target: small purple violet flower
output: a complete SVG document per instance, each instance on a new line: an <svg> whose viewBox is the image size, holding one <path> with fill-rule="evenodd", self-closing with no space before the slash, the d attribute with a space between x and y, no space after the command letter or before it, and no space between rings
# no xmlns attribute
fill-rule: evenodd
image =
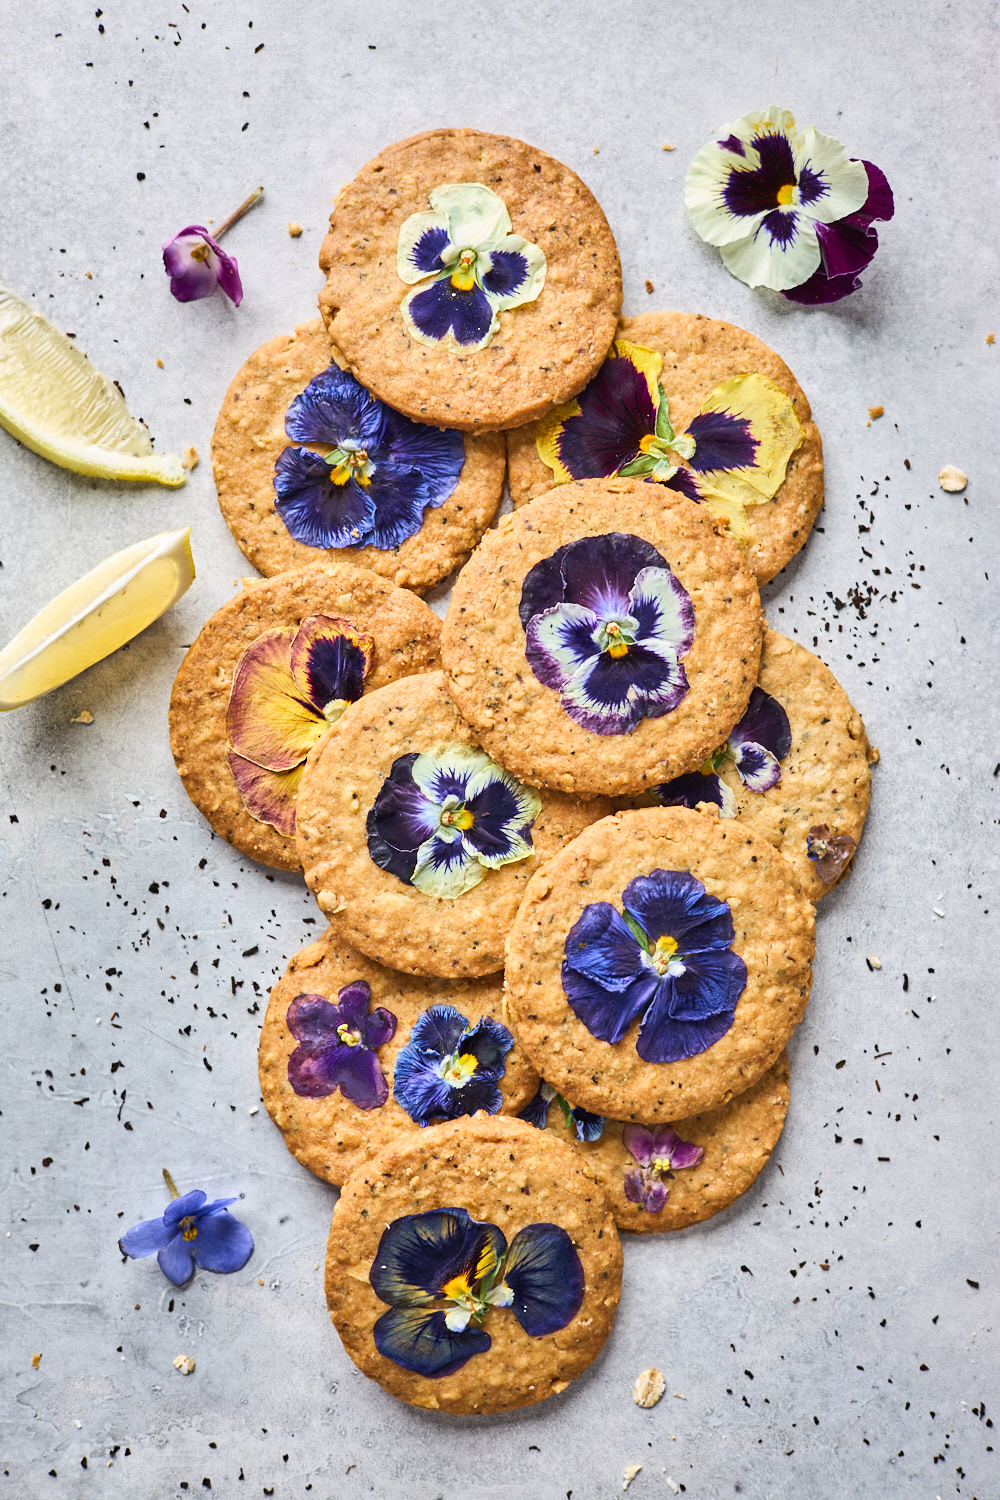
<svg viewBox="0 0 1000 1500"><path fill-rule="evenodd" d="M164 267L171 280L171 294L181 303L208 297L218 285L235 306L239 306L244 295L236 259L226 254L217 241L264 193L260 186L215 230L214 238L202 225L189 225L162 246Z"/></svg>
<svg viewBox="0 0 1000 1500"><path fill-rule="evenodd" d="M822 881L830 885L838 879L857 848L857 841L850 835L833 835L827 824L811 826L807 835L807 856L815 864L816 872Z"/></svg>
<svg viewBox="0 0 1000 1500"><path fill-rule="evenodd" d="M650 1128L636 1124L628 1124L623 1127L622 1143L639 1165L626 1171L624 1186L626 1199L652 1213L661 1211L670 1195L666 1181L672 1179L675 1171L699 1165L704 1156L704 1148L683 1141L669 1125Z"/></svg>
<svg viewBox="0 0 1000 1500"><path fill-rule="evenodd" d="M362 1110L380 1108L388 1099L388 1086L376 1051L393 1038L398 1018L382 1006L369 1013L370 985L358 979L340 990L336 1007L320 995L302 994L293 999L286 1016L286 1026L299 1043L288 1061L288 1079L293 1090L303 1098L327 1097L339 1088L345 1097Z"/></svg>
<svg viewBox="0 0 1000 1500"><path fill-rule="evenodd" d="M118 1242L122 1253L131 1258L144 1258L156 1252L159 1267L171 1282L180 1287L192 1277L195 1268L220 1273L231 1273L239 1270L247 1263L254 1248L253 1237L248 1228L228 1212L229 1205L236 1202L237 1198L208 1201L204 1191L197 1188L180 1197L170 1174L165 1168L162 1174L173 1199L160 1218L141 1222L129 1229Z"/></svg>

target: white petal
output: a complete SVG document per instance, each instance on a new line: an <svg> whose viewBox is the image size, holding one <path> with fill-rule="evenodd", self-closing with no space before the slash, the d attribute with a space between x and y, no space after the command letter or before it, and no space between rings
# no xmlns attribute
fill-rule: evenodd
<svg viewBox="0 0 1000 1500"><path fill-rule="evenodd" d="M762 221L766 210L755 216L735 216L726 205L723 193L733 170L753 169L759 166L759 154L750 142L762 134L783 134L787 136L794 156L799 139L793 116L786 110L771 105L766 111L749 114L720 129L712 140L694 158L685 180L684 201L696 231L706 242L720 247L748 237ZM719 142L733 137L744 145L743 154L721 147Z"/></svg>
<svg viewBox="0 0 1000 1500"><path fill-rule="evenodd" d="M428 280L435 272L417 268L410 258L414 248L424 233L431 229L448 227L444 218L441 214L425 212L411 215L404 223L400 231L397 243L397 269L400 279L409 285ZM450 247L453 253L455 247Z"/></svg>
<svg viewBox="0 0 1000 1500"><path fill-rule="evenodd" d="M442 800L439 789L438 779L443 773L468 780L476 774L492 769L495 765L483 751L462 743L452 743L418 755L411 768L411 775L414 782L429 800L439 806Z"/></svg>
<svg viewBox="0 0 1000 1500"><path fill-rule="evenodd" d="M751 287L766 286L776 290L792 289L804 283L819 266L821 257L817 234L812 222L796 210L795 234L789 243L774 242L763 223L752 236L737 243L720 247L723 261L732 274Z"/></svg>
<svg viewBox="0 0 1000 1500"><path fill-rule="evenodd" d="M460 250L467 248L487 248L500 243L511 231L512 225L506 206L501 198L484 185L477 183L444 184L430 193L430 201L434 210L446 219L450 241Z"/></svg>
<svg viewBox="0 0 1000 1500"><path fill-rule="evenodd" d="M465 1330L471 1317L471 1310L456 1306L448 1310L445 1316L446 1325L450 1331L460 1332Z"/></svg>
<svg viewBox="0 0 1000 1500"><path fill-rule="evenodd" d="M528 303L537 299L544 286L547 267L546 257L540 247L518 235L508 235L500 243L490 246L491 250L519 252L527 262L527 278L518 290L505 295L493 293L484 287L488 301L495 311Z"/></svg>
<svg viewBox="0 0 1000 1500"><path fill-rule="evenodd" d="M849 159L843 145L834 138L820 133L812 126L802 133L795 151L796 176L800 179L804 167L823 177L825 188L823 194L812 202L801 204L801 211L817 222L829 223L858 211L867 199L869 190L868 176L862 161Z"/></svg>

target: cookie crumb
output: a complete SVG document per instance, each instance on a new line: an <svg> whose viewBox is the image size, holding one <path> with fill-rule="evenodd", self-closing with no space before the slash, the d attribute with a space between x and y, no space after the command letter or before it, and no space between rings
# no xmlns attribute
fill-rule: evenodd
<svg viewBox="0 0 1000 1500"><path fill-rule="evenodd" d="M592 149L592 153L596 155L600 153L600 147L595 145Z"/></svg>
<svg viewBox="0 0 1000 1500"><path fill-rule="evenodd" d="M183 1375L189 1375L196 1369L196 1363L193 1357L181 1354L177 1356L173 1362L175 1368Z"/></svg>
<svg viewBox="0 0 1000 1500"><path fill-rule="evenodd" d="M662 1397L665 1391L665 1377L659 1369L651 1367L640 1372L635 1382L633 1394L633 1398L636 1404L643 1408L650 1408L656 1405Z"/></svg>
<svg viewBox="0 0 1000 1500"><path fill-rule="evenodd" d="M33 1369L38 1369L42 1358L42 1352L32 1354L31 1359L31 1365Z"/></svg>
<svg viewBox="0 0 1000 1500"><path fill-rule="evenodd" d="M199 464L199 456L197 451L193 445L188 445L184 451L182 459L182 466L189 472L193 471Z"/></svg>
<svg viewBox="0 0 1000 1500"><path fill-rule="evenodd" d="M873 969L880 970L882 966L880 959L874 955L870 955L868 961Z"/></svg>
<svg viewBox="0 0 1000 1500"><path fill-rule="evenodd" d="M93 279L92 271L87 270L85 274L86 279ZM992 339L992 335L987 336L987 342L990 342Z"/></svg>
<svg viewBox="0 0 1000 1500"><path fill-rule="evenodd" d="M993 345L995 342L995 336L993 332L986 334L985 341L987 345ZM91 273L87 273L88 275Z"/></svg>
<svg viewBox="0 0 1000 1500"><path fill-rule="evenodd" d="M91 711L83 709L78 716L71 719L71 723L75 723L90 724L94 722L94 717Z"/></svg>
<svg viewBox="0 0 1000 1500"><path fill-rule="evenodd" d="M624 1477L623 1490L627 1490L632 1482L641 1470L642 1464L628 1465L624 1471Z"/></svg>
<svg viewBox="0 0 1000 1500"><path fill-rule="evenodd" d="M678 1485L670 1475L665 1476L665 1481L668 1486L675 1495L681 1493Z"/></svg>
<svg viewBox="0 0 1000 1500"><path fill-rule="evenodd" d="M164 363L162 359L158 358L157 357L156 362L157 367L163 369L164 367Z"/></svg>
<svg viewBox="0 0 1000 1500"><path fill-rule="evenodd" d="M254 1116L258 1113L259 1105L255 1105L250 1107L248 1112L250 1116Z"/></svg>
<svg viewBox="0 0 1000 1500"><path fill-rule="evenodd" d="M939 471L938 482L941 489L950 493L958 493L966 488L968 481L967 475L955 466L950 464L945 466Z"/></svg>
<svg viewBox="0 0 1000 1500"><path fill-rule="evenodd" d="M664 151L671 152L677 149L676 146L670 143L663 143L661 149Z"/></svg>
<svg viewBox="0 0 1000 1500"><path fill-rule="evenodd" d="M654 283L647 278L645 281L645 288L647 293L651 294L655 290Z"/></svg>
<svg viewBox="0 0 1000 1500"><path fill-rule="evenodd" d="M872 420L876 420L880 418L884 415L884 406L880 405L870 406L868 407L869 417Z"/></svg>
<svg viewBox="0 0 1000 1500"><path fill-rule="evenodd" d="M287 231L290 237L297 238L301 236L303 232L303 226L296 221L289 221L287 224Z"/></svg>

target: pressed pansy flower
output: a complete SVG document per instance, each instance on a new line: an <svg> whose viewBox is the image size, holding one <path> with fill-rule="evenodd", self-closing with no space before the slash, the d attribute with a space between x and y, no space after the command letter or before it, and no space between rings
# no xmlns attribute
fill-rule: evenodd
<svg viewBox="0 0 1000 1500"><path fill-rule="evenodd" d="M751 287L768 286L802 302L835 302L860 286L856 273L869 264L879 243L871 222L893 217L893 198L884 175L870 163L848 157L842 143L811 128L799 132L789 111L774 107L738 119L698 153L686 176L684 200L699 237L718 247L728 270Z"/></svg>
<svg viewBox="0 0 1000 1500"><path fill-rule="evenodd" d="M634 1020L643 1016L635 1045L639 1056L649 1063L672 1062L701 1054L728 1032L748 976L745 963L731 948L735 932L729 904L707 893L703 883L688 872L659 869L631 881L623 893L624 916L607 901L587 906L565 939L562 981L570 1006L594 1037L614 1044L621 1040Z"/></svg>
<svg viewBox="0 0 1000 1500"><path fill-rule="evenodd" d="M705 506L729 527L736 541L744 545L750 537L746 509L772 499L784 480L790 455L803 443L804 433L789 396L767 376L751 373L736 375L711 391L684 433L676 434L670 420L668 395L659 380L664 360L658 352L622 339L616 341L598 372L581 394L538 422L536 449L558 484L577 479L615 476L641 477L679 491Z"/></svg>
<svg viewBox="0 0 1000 1500"><path fill-rule="evenodd" d="M263 187L257 189L216 229L213 237L203 225L189 225L162 246L164 267L170 279L170 290L176 301L187 302L207 297L219 286L236 307L242 302L243 292L237 261L222 249L217 240L263 195Z"/></svg>
<svg viewBox="0 0 1000 1500"><path fill-rule="evenodd" d="M460 742L423 753L410 753L396 759L366 820L370 858L381 868L428 895L453 900L480 883L487 871L532 855L532 823L542 809L538 793L520 783L479 750Z"/></svg>
<svg viewBox="0 0 1000 1500"><path fill-rule="evenodd" d="M538 1337L558 1331L572 1321L582 1304L585 1283L582 1264L567 1232L550 1223L531 1224L518 1231L508 1247L504 1234L492 1224L475 1221L463 1207L449 1207L401 1217L390 1224L383 1234L368 1278L377 1296L391 1308L374 1323L373 1338L379 1353L405 1368L433 1379L458 1371L472 1356L489 1351L492 1338L479 1324L492 1308L509 1308L529 1336Z"/></svg>
<svg viewBox="0 0 1000 1500"><path fill-rule="evenodd" d="M857 842L851 835L833 835L828 824L811 826L807 835L807 856L815 864L817 873L825 883L831 883L839 877L857 848Z"/></svg>
<svg viewBox="0 0 1000 1500"><path fill-rule="evenodd" d="M474 1026L454 1007L443 1003L425 1010L414 1025L408 1041L395 1060L393 1091L398 1104L422 1127L440 1119L453 1119L483 1110L491 1114L498 1113L503 1102L499 1083L514 1039L506 1027L489 1017L482 1017Z"/></svg>
<svg viewBox="0 0 1000 1500"><path fill-rule="evenodd" d="M355 630L348 621L317 614L304 620L298 629L274 629L259 637L240 657L233 679L226 719L228 761L245 808L250 816L290 836L295 826L295 800L306 757L321 735L340 717L347 705L362 696L365 678L374 663L374 638Z"/></svg>
<svg viewBox="0 0 1000 1500"><path fill-rule="evenodd" d="M676 778L655 790L662 805L695 808L701 801L718 805L721 817L732 818L736 816L736 800L733 793L718 773L727 758L731 759L743 784L753 791L762 793L778 785L781 779L780 763L789 753L791 746L791 730L785 709L774 698L755 686L751 695L747 709L724 745L715 751L699 770Z"/></svg>
<svg viewBox="0 0 1000 1500"><path fill-rule="evenodd" d="M631 1123L623 1126L622 1143L638 1164L638 1168L631 1168L625 1173L624 1190L627 1201L640 1205L650 1213L661 1212L669 1196L668 1181L672 1179L675 1171L697 1166L704 1157L704 1148L683 1141L670 1126L647 1127Z"/></svg>
<svg viewBox="0 0 1000 1500"><path fill-rule="evenodd" d="M581 1108L574 1108L549 1084L543 1080L536 1095L518 1116L538 1129L545 1129L551 1104L556 1101L562 1112L566 1130L573 1129L580 1142L593 1142L601 1139L606 1118Z"/></svg>
<svg viewBox="0 0 1000 1500"><path fill-rule="evenodd" d="M160 1269L174 1285L181 1285L190 1279L196 1269L224 1273L239 1271L247 1262L254 1248L253 1237L245 1225L229 1213L229 1206L239 1200L235 1198L208 1201L205 1191L198 1189L179 1195L170 1175L164 1168L163 1175L172 1199L163 1216L134 1225L118 1242L122 1253L130 1258L142 1258L156 1253Z"/></svg>
<svg viewBox="0 0 1000 1500"><path fill-rule="evenodd" d="M359 979L340 989L336 1006L318 994L301 994L294 998L287 1011L286 1026L299 1044L290 1055L287 1068L289 1083L296 1094L309 1098L326 1097L339 1089L348 1100L365 1111L383 1106L388 1097L388 1086L376 1051L396 1034L397 1017L381 1006L369 1013L370 985Z"/></svg>
<svg viewBox="0 0 1000 1500"><path fill-rule="evenodd" d="M313 379L289 407L285 420L286 434L296 442L331 445L325 456L304 447L289 446L280 453L275 466L276 511L294 540L319 548L396 548L421 528L425 509L440 507L455 490L465 461L464 439L460 432L415 423L368 393L352 375L332 364Z"/></svg>
<svg viewBox="0 0 1000 1500"><path fill-rule="evenodd" d="M401 227L397 248L397 272L404 283L420 285L405 297L399 310L413 339L432 348L440 344L468 351L485 348L499 328L497 312L536 300L544 285L547 262L541 248L514 233L504 200L480 183L443 184L428 195L432 211L412 214Z"/></svg>
<svg viewBox="0 0 1000 1500"><path fill-rule="evenodd" d="M691 599L660 553L641 537L613 532L572 542L534 566L524 579L519 614L526 633L526 657L537 680L561 692L561 707L584 729L604 736L631 732L641 719L661 717L677 707L690 689L681 659L694 643L695 618Z"/></svg>

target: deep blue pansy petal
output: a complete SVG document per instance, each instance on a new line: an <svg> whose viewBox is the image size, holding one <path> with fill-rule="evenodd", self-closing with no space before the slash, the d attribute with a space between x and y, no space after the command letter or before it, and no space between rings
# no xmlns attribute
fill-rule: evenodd
<svg viewBox="0 0 1000 1500"><path fill-rule="evenodd" d="M444 1294L444 1287L463 1276L470 1287L494 1269L506 1250L506 1240L500 1230L491 1224L475 1221L463 1207L446 1207L395 1219L383 1232L369 1276L372 1287L381 1300L393 1306L404 1307L426 1306Z"/></svg>
<svg viewBox="0 0 1000 1500"><path fill-rule="evenodd" d="M751 217L777 206L779 189L797 182L791 145L784 134L763 133L753 139L752 146L758 153L759 165L752 169L738 168L730 173L722 194L726 206L733 215Z"/></svg>
<svg viewBox="0 0 1000 1500"><path fill-rule="evenodd" d="M483 277L483 285L487 292L497 296L508 296L518 291L527 280L529 272L527 257L516 251L490 250L491 268Z"/></svg>
<svg viewBox="0 0 1000 1500"><path fill-rule="evenodd" d="M503 1280L513 1293L512 1310L529 1336L538 1337L553 1333L566 1326L576 1315L582 1304L585 1287L583 1267L568 1233L561 1227L546 1223L536 1223L521 1229L512 1239L503 1270Z"/></svg>
<svg viewBox="0 0 1000 1500"><path fill-rule="evenodd" d="M465 292L452 286L451 277L445 276L410 297L408 301L409 315L417 329L427 337L436 340L444 340L451 332L459 345L479 345L487 336L493 320L493 310L484 292L478 285Z"/></svg>
<svg viewBox="0 0 1000 1500"><path fill-rule="evenodd" d="M661 984L659 977L648 969L623 991L612 991L596 981L574 971L565 962L562 966L562 985L570 1007L594 1037L613 1044L619 1042L635 1019L643 1012Z"/></svg>
<svg viewBox="0 0 1000 1500"><path fill-rule="evenodd" d="M351 374L332 364L311 381L304 391L292 402L285 417L285 431L296 442L327 443L336 447L346 442L370 452L381 445L383 430L383 407Z"/></svg>
<svg viewBox="0 0 1000 1500"><path fill-rule="evenodd" d="M780 761L789 754L791 746L791 730L787 714L779 702L758 687L754 687L746 710L730 736L730 747L749 741L764 747Z"/></svg>
<svg viewBox="0 0 1000 1500"><path fill-rule="evenodd" d="M639 537L624 533L609 533L580 539L565 548L561 564L564 583L563 600L591 609L601 620L618 619L630 613L630 592L640 572L646 568L667 568L666 561L653 545Z"/></svg>
<svg viewBox="0 0 1000 1500"><path fill-rule="evenodd" d="M712 1015L734 1010L746 984L747 970L743 959L729 948L710 948L696 951L684 950L682 956L685 973L670 980L674 991L668 1003L671 1019L686 1021L702 1020Z"/></svg>
<svg viewBox="0 0 1000 1500"><path fill-rule="evenodd" d="M133 1258L143 1258L164 1249L178 1232L175 1224L167 1225L162 1217L144 1221L130 1228L119 1240L119 1246L123 1254Z"/></svg>
<svg viewBox="0 0 1000 1500"><path fill-rule="evenodd" d="M371 530L375 508L369 493L351 479L341 486L332 483L330 467L322 458L306 449L290 447L283 450L276 461L274 483L276 494L275 510L294 539L316 548L336 548L362 545Z"/></svg>
<svg viewBox="0 0 1000 1500"><path fill-rule="evenodd" d="M674 1062L699 1055L720 1040L731 1027L735 1012L725 1012L711 1016L700 1022L674 1021L665 1012L665 1006L653 1004L640 1027L636 1045L637 1054L645 1061L652 1063L665 1063Z"/></svg>
<svg viewBox="0 0 1000 1500"><path fill-rule="evenodd" d="M462 432L416 423L387 406L385 413L383 444L376 458L383 463L389 461L403 468L415 468L426 482L427 506L438 507L452 494L461 476L465 459L465 440Z"/></svg>
<svg viewBox="0 0 1000 1500"><path fill-rule="evenodd" d="M409 1044L398 1053L394 1066L393 1093L396 1101L415 1123L423 1128L437 1119L450 1118L454 1094L458 1092L444 1081L442 1074L442 1059L435 1054L427 1054Z"/></svg>
<svg viewBox="0 0 1000 1500"><path fill-rule="evenodd" d="M485 1015L469 1032L460 1039L459 1048L461 1054L474 1056L477 1061L476 1074L488 1074L493 1080L503 1076L507 1056L513 1045L513 1036L502 1023Z"/></svg>
<svg viewBox="0 0 1000 1500"><path fill-rule="evenodd" d="M543 1082L535 1096L521 1112L518 1117L538 1129L544 1129L547 1122L548 1113L554 1092Z"/></svg>
<svg viewBox="0 0 1000 1500"><path fill-rule="evenodd" d="M656 788L656 796L663 806L682 806L694 809L702 802L715 804L724 810L725 785L717 774L696 772L680 776Z"/></svg>
<svg viewBox="0 0 1000 1500"><path fill-rule="evenodd" d="M567 935L564 945L564 960L572 970L596 980L608 988L623 992L642 971L641 949L639 941L622 916L609 902L597 902L586 907Z"/></svg>
<svg viewBox="0 0 1000 1500"><path fill-rule="evenodd" d="M391 461L377 464L368 491L374 510L369 532L354 545L371 545L383 550L390 550L399 546L420 529L428 499L427 485L422 475L414 468L399 465Z"/></svg>
<svg viewBox="0 0 1000 1500"><path fill-rule="evenodd" d="M458 1333L447 1328L445 1311L408 1308L393 1308L380 1316L373 1327L373 1337L378 1352L402 1367L429 1378L442 1378L459 1370L474 1355L487 1352L491 1345L490 1336L481 1328L469 1327Z"/></svg>
<svg viewBox="0 0 1000 1500"><path fill-rule="evenodd" d="M605 1124L605 1117L577 1107L571 1109L571 1114L577 1138L580 1142L595 1142L601 1138Z"/></svg>
<svg viewBox="0 0 1000 1500"><path fill-rule="evenodd" d="M220 1273L230 1273L241 1269L249 1259L254 1247L253 1236L246 1226L224 1209L218 1214L202 1216L197 1222L197 1236L188 1243L199 1269Z"/></svg>
<svg viewBox="0 0 1000 1500"><path fill-rule="evenodd" d="M190 1279L194 1271L194 1262L192 1253L193 1241L184 1240L182 1233L178 1230L167 1246L160 1250L157 1257L159 1267L167 1278L176 1285L182 1285Z"/></svg>
<svg viewBox="0 0 1000 1500"><path fill-rule="evenodd" d="M635 877L623 891L623 905L635 918L654 944L661 936L669 936L677 940L681 957L687 946L702 948L726 948L733 940L735 931L729 905L709 894L702 883L689 872L656 869L647 876Z"/></svg>
<svg viewBox="0 0 1000 1500"><path fill-rule="evenodd" d="M709 411L696 415L688 425L688 433L696 442L695 452L690 460L691 468L698 472L735 469L753 466L761 443L753 436L749 419L722 411Z"/></svg>
<svg viewBox="0 0 1000 1500"><path fill-rule="evenodd" d="M409 253L409 259L415 268L429 274L439 272L445 268L441 258L442 253L449 243L448 233L446 227L438 225L429 227L418 238Z"/></svg>
<svg viewBox="0 0 1000 1500"><path fill-rule="evenodd" d="M574 479L612 476L639 454L641 440L655 431L656 415L646 377L629 358L607 358L590 383L577 398L580 413L566 419L557 441L558 455L565 468Z"/></svg>
<svg viewBox="0 0 1000 1500"><path fill-rule="evenodd" d="M454 1052L468 1025L467 1018L453 1006L446 1004L437 1004L424 1011L412 1028L408 1045L442 1058L450 1056Z"/></svg>
<svg viewBox="0 0 1000 1500"><path fill-rule="evenodd" d="M200 1188L189 1192L171 1201L164 1213L164 1221L167 1226L174 1226L184 1217L196 1215L207 1204L207 1196Z"/></svg>
<svg viewBox="0 0 1000 1500"><path fill-rule="evenodd" d="M317 636L310 648L307 664L304 669L308 680L311 701L321 710L332 701L339 700L353 702L362 697L366 672L369 664L365 652L345 635L331 636Z"/></svg>
<svg viewBox="0 0 1000 1500"><path fill-rule="evenodd" d="M562 562L569 543L533 566L524 579L519 606L519 614L523 628L527 631L530 620L535 616L563 602L564 596L564 583L562 573Z"/></svg>
<svg viewBox="0 0 1000 1500"><path fill-rule="evenodd" d="M735 767L743 783L753 791L763 793L779 783L781 779L780 763L775 756L761 745L748 740L731 746Z"/></svg>

